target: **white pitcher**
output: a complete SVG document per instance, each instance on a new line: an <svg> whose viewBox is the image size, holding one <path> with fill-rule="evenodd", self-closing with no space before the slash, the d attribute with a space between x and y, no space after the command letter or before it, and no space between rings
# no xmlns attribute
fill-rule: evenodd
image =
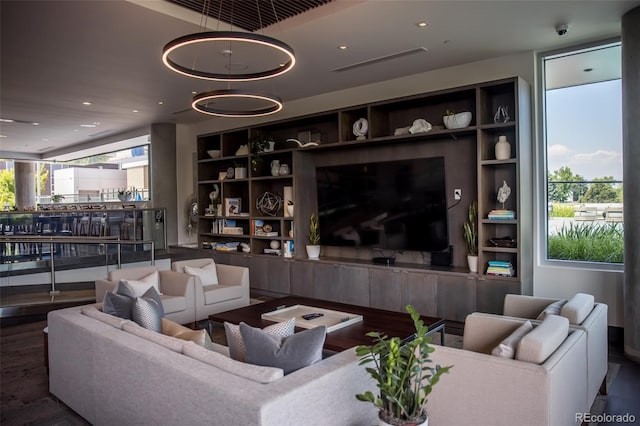
<svg viewBox="0 0 640 426"><path fill-rule="evenodd" d="M278 176L279 174L280 164L279 160L273 160L271 163L271 175L274 176Z"/></svg>

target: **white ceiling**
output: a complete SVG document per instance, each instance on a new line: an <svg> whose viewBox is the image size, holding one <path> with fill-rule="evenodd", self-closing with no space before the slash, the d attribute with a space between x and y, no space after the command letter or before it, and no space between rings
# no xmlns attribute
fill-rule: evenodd
<svg viewBox="0 0 640 426"><path fill-rule="evenodd" d="M0 118L20 121L0 124L0 158L49 158L75 145L96 145L121 138L155 122L191 123L211 118L190 110L192 93L227 88L227 84L187 78L165 68L160 59L163 46L174 38L203 30L199 15L162 0L142 0L26 1L0 0L1 31ZM544 51L619 36L621 15L639 5L640 1L527 1L335 0L329 4L281 22L260 32L288 43L296 51L297 65L291 72L277 78L249 83L234 83L232 87L275 93L286 101L423 72L444 67L527 51ZM567 22L571 28L562 38L555 33L555 26ZM225 28L209 18L208 29L229 30L227 23ZM350 66L388 56L393 58L355 67ZM420 21L429 22L424 29L415 24ZM416 54L396 55L414 49ZM577 73L588 65L579 63ZM347 45L349 49L339 50L338 45ZM233 47L235 60L240 51Z"/></svg>

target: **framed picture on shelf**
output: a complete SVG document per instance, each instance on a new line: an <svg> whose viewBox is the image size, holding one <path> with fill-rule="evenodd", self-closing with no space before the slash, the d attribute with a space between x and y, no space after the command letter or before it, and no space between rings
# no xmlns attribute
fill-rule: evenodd
<svg viewBox="0 0 640 426"><path fill-rule="evenodd" d="M240 214L241 210L241 199L239 198L225 198L225 216L237 216Z"/></svg>

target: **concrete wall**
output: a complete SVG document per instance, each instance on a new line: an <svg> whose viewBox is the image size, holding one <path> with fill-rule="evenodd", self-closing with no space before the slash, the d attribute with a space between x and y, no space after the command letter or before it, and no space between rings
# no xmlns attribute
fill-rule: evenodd
<svg viewBox="0 0 640 426"><path fill-rule="evenodd" d="M193 190L194 175L195 171L193 157L196 150L196 137L201 134L241 127L318 112L427 92L516 76L520 76L532 84L532 99L535 99L536 65L536 52L530 51L508 56L441 69L379 83L361 86L342 91L328 93L310 98L286 102L284 111L278 114L277 118L247 119L212 119L179 128L177 140L178 152L177 158L179 201L184 203ZM623 326L622 279L622 273L611 271L598 271L542 266L537 259L534 263L534 295L548 297L568 297L579 291L594 294L597 300L609 304L609 324L615 326ZM186 217L184 212L179 220L178 238L181 244L190 243L186 229ZM538 211L538 205L534 200L534 211ZM536 188L532 188L532 193L536 193ZM534 152L539 152L537 145ZM535 164L528 165L535 168Z"/></svg>

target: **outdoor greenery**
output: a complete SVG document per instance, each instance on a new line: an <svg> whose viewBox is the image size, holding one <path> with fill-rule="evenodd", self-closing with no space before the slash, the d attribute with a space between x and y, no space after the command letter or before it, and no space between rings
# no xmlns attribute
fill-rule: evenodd
<svg viewBox="0 0 640 426"><path fill-rule="evenodd" d="M622 202L622 187L615 189L613 183L614 179L611 175L600 178L594 178L590 184L581 176L573 173L569 167L563 167L548 174L548 198L550 202L557 202L561 203L568 202L593 203L599 203Z"/></svg>
<svg viewBox="0 0 640 426"><path fill-rule="evenodd" d="M575 213L574 204L553 203L551 211L549 215L552 217L561 218L559 217L569 218L573 218Z"/></svg>
<svg viewBox="0 0 640 426"><path fill-rule="evenodd" d="M11 207L15 206L15 179L14 168L8 169L0 170L0 209L7 205ZM39 172L36 178L37 183L39 178L40 193L44 192L49 175L49 171L45 168L44 164L40 164Z"/></svg>
<svg viewBox="0 0 640 426"><path fill-rule="evenodd" d="M548 240L548 255L549 259L568 260L575 260L593 262L616 263L623 263L624 242L623 229L619 224L569 223L569 226L563 226L556 235L549 235Z"/></svg>
<svg viewBox="0 0 640 426"><path fill-rule="evenodd" d="M609 181L614 181L613 177L609 176L602 178L594 178L593 181L594 181L586 192L580 199L580 202L598 202L602 203L611 202L619 202L618 194L610 183L598 183L596 182Z"/></svg>
<svg viewBox="0 0 640 426"><path fill-rule="evenodd" d="M370 332L366 335L374 339L374 344L370 346L358 346L355 353L361 358L360 365L369 365L366 370L376 382L380 394L376 396L370 391L355 396L358 400L374 404L380 411L380 418L390 424L415 424L422 423L427 417L426 406L428 396L439 381L442 374L448 373L452 366L442 367L438 365L432 367L427 364L432 363L429 354L436 350L430 345L431 339L427 334L428 330L413 306L407 305L405 309L411 315L416 331L414 339L408 342L404 342L398 337L389 337L379 332Z"/></svg>

